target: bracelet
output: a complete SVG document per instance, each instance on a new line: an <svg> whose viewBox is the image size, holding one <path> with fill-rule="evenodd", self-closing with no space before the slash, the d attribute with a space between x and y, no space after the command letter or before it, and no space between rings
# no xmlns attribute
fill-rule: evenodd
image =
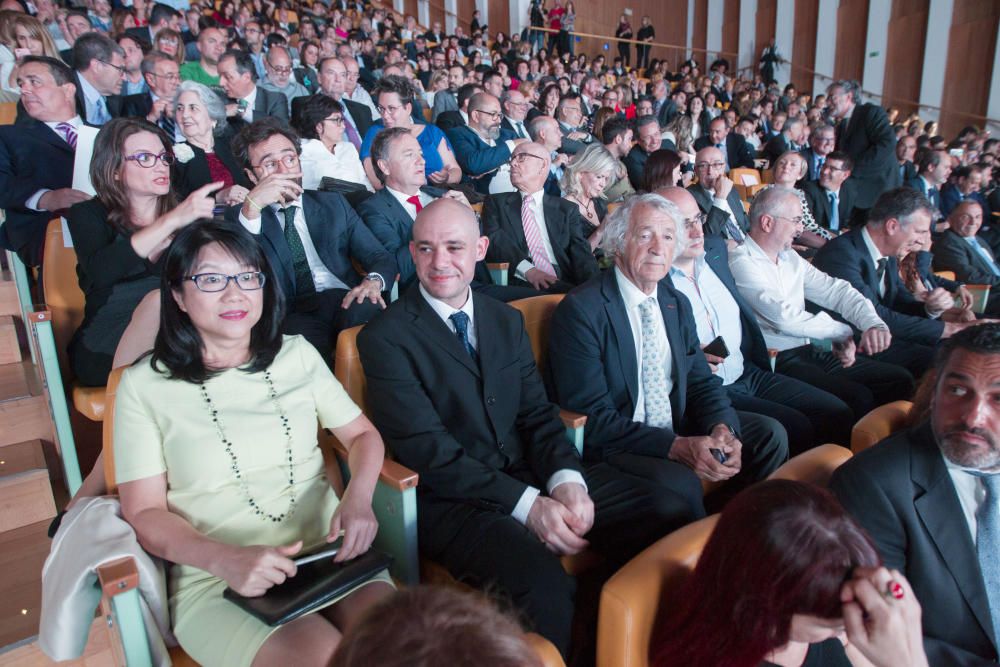
<svg viewBox="0 0 1000 667"><path fill-rule="evenodd" d="M252 199L249 195L249 194L245 197L245 201L255 208L259 211L262 211L262 207L253 200Z"/></svg>

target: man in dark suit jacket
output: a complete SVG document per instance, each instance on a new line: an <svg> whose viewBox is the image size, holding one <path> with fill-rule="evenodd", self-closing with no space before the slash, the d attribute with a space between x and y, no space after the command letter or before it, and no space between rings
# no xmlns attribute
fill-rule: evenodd
<svg viewBox="0 0 1000 667"><path fill-rule="evenodd" d="M731 132L726 119L721 116L712 120L709 126L709 133L700 137L695 142L694 147L697 152L708 147L718 147L725 143L725 150L720 152L726 164L726 171L735 168L754 168L754 153L752 148L743 136L735 132Z"/></svg>
<svg viewBox="0 0 1000 667"><path fill-rule="evenodd" d="M234 151L254 184L243 205L227 209L226 218L242 225L257 238L269 259L275 279L280 282L289 305L283 327L284 333L304 335L331 363L333 346L339 331L366 322L385 306L381 293L389 289L397 273L397 264L340 194L302 190L298 137L277 119L264 119L245 126L233 142ZM366 273L360 275L351 261L356 260Z"/></svg>
<svg viewBox="0 0 1000 667"><path fill-rule="evenodd" d="M137 40L151 48L155 43L155 36L161 30L167 28L180 32L183 21L183 16L178 10L165 3L156 2L151 10L147 26L130 28L126 29L125 34Z"/></svg>
<svg viewBox="0 0 1000 667"><path fill-rule="evenodd" d="M922 619L924 646L929 664L980 667L997 664L1000 627L1000 578L997 571L997 470L1000 465L1000 423L994 398L1000 349L1000 329L995 323L965 330L945 343L930 408L931 418L858 454L835 471L830 486L843 505L872 537L886 567L902 571L925 610Z"/></svg>
<svg viewBox="0 0 1000 667"><path fill-rule="evenodd" d="M854 163L846 153L835 151L825 157L819 181L806 181L801 187L812 215L818 225L835 232L841 232L857 222L852 220L854 213L854 181L848 180Z"/></svg>
<svg viewBox="0 0 1000 667"><path fill-rule="evenodd" d="M543 146L533 143L523 143L516 147L511 163L511 181L517 191L490 195L485 201L482 218L483 234L491 240L487 253L488 262L509 262L508 284L529 285L539 290L561 294L589 279L599 271L588 241L584 237L578 207L566 200L545 194L543 188L549 173L549 153ZM526 209L530 210L530 217L526 219Z"/></svg>
<svg viewBox="0 0 1000 667"><path fill-rule="evenodd" d="M813 261L814 268L847 281L873 303L880 318L888 325L892 335L892 342L889 348L873 358L903 366L916 377L922 376L932 361L933 349L940 339L948 337L968 324L957 322L944 322L931 316L938 316L951 307L953 297L944 290L932 292L925 301L918 300L906 289L899 276L898 259L929 244L932 209L926 198L909 188L896 188L882 195L871 210L868 223L826 243L817 253Z"/></svg>
<svg viewBox="0 0 1000 667"><path fill-rule="evenodd" d="M944 216L949 216L956 206L965 201L976 201L983 209L985 218L989 218L991 214L991 209L981 190L985 179L991 172L989 168L981 168L977 165L961 165L951 173L950 182L944 185L941 190L941 211Z"/></svg>
<svg viewBox="0 0 1000 667"><path fill-rule="evenodd" d="M174 95L180 82L178 65L175 59L155 50L143 58L141 70L149 90L144 93L127 97L125 100L134 99L126 115L141 117L160 127L175 141L185 141L184 137L174 118Z"/></svg>
<svg viewBox="0 0 1000 667"><path fill-rule="evenodd" d="M487 93L480 93L469 99L469 125L452 128L446 131L458 162L463 172L463 181L472 184L479 193L488 194L490 183L498 168L509 161L515 146L525 140L501 139L500 120L502 116L499 99Z"/></svg>
<svg viewBox="0 0 1000 667"><path fill-rule="evenodd" d="M373 123L371 109L365 104L347 98L346 91L348 70L343 61L334 57L326 57L319 61L317 70L321 92L340 102L344 106L345 130L345 138L353 144L360 152L363 139ZM294 109L296 104L297 97L292 103Z"/></svg>
<svg viewBox="0 0 1000 667"><path fill-rule="evenodd" d="M957 280L962 283L992 286L985 313L995 317L1000 313L1000 264L986 240L977 235L983 223L984 215L980 204L971 200L960 203L952 212L948 219L949 228L934 241L932 248L934 269L940 271L953 271Z"/></svg>
<svg viewBox="0 0 1000 667"><path fill-rule="evenodd" d="M75 84L72 70L60 61L49 57L26 56L19 65L18 78L22 91L21 100L25 113L15 124L0 127L0 205L6 213L6 220L0 227L0 247L15 251L26 265L35 266L40 264L47 222L62 214L72 205L90 198L88 194L72 189L76 132L82 121L75 108Z"/></svg>
<svg viewBox="0 0 1000 667"><path fill-rule="evenodd" d="M675 469L678 462L701 478L716 481L738 477L738 487L765 477L783 462L788 453L786 432L776 421L757 415L737 414L719 381L712 373L701 350L689 301L664 280L673 258L677 233L677 209L656 193L633 197L616 214L605 238L605 249L615 256L615 268L593 278L561 301L552 319L549 352L555 396L561 407L587 415L583 460L604 461L631 474L646 477L676 491L689 487ZM669 358L669 379L663 363Z"/></svg>
<svg viewBox="0 0 1000 667"><path fill-rule="evenodd" d="M694 320L700 344L705 347L721 335L729 352L728 357L704 352L714 374L722 379L723 387L736 409L764 415L777 420L787 431L790 452L793 456L814 446L830 442L848 444L854 417L850 407L835 396L796 379L773 372L766 343L753 311L737 288L728 263L728 251L724 240L716 236L705 236L699 220L699 207L691 194L679 186L656 191L677 206L684 221L682 233L687 235L687 243L682 252L675 257L667 279L676 290L687 297L694 311L703 314Z"/></svg>
<svg viewBox="0 0 1000 667"><path fill-rule="evenodd" d="M554 643L564 656L568 654L574 605L574 580L562 567L557 556L581 552L587 546L603 554L613 569L666 532L700 516L682 499L639 478L622 475L606 464L583 462L567 440L555 406L548 401L519 312L469 290L476 262L484 257L488 241L479 235L475 217L465 205L440 199L421 211L413 228L412 250L421 289L412 289L363 329L357 341L366 376L371 418L398 461L418 472L418 537L422 553L443 565L452 575L473 585L498 589L528 620L531 628Z"/></svg>
<svg viewBox="0 0 1000 667"><path fill-rule="evenodd" d="M645 165L651 153L662 148L675 149L673 143L662 139L660 126L654 115L645 115L638 118L636 127L637 141L621 162L625 164L630 182L635 190L644 190L646 186L645 171Z"/></svg>
<svg viewBox="0 0 1000 667"><path fill-rule="evenodd" d="M76 107L78 115L89 125L100 126L113 118L129 115L140 96L135 95L126 97L119 94L125 77L124 52L122 48L104 34L92 32L80 36L73 45L73 62L75 63Z"/></svg>
<svg viewBox="0 0 1000 667"><path fill-rule="evenodd" d="M871 208L880 194L898 183L898 164L895 157L895 134L884 109L874 104L860 104L860 87L856 81L838 81L828 88L828 103L832 111L833 118L837 120L837 148L851 156L855 164L852 179L856 182L857 206L864 211Z"/></svg>
<svg viewBox="0 0 1000 667"><path fill-rule="evenodd" d="M835 130L832 126L823 124L813 129L809 136L810 146L800 152L807 164L806 176L795 185L800 188L806 182L819 180L821 169L829 154L835 150L836 142Z"/></svg>
<svg viewBox="0 0 1000 667"><path fill-rule="evenodd" d="M230 99L227 105L227 112L230 122L239 127L270 116L286 123L289 119L289 107L287 99L283 93L266 90L256 85L257 77L256 68L250 55L244 51L232 49L226 52L219 60L218 69L221 85Z"/></svg>
<svg viewBox="0 0 1000 667"><path fill-rule="evenodd" d="M951 158L945 150L928 150L918 152L916 165L917 175L905 183L906 187L916 190L926 197L939 215L943 215L941 189L948 181L951 171Z"/></svg>
<svg viewBox="0 0 1000 667"><path fill-rule="evenodd" d="M749 222L741 200L731 181L725 174L722 153L716 147L701 148L696 155L695 170L699 182L691 185L688 189L698 203L701 212L705 214L704 231L706 235L720 236L740 244L749 228Z"/></svg>
<svg viewBox="0 0 1000 667"><path fill-rule="evenodd" d="M788 151L798 151L804 135L804 124L799 118L790 118L785 124L781 133L770 139L761 149L761 157L767 159L772 166L782 154Z"/></svg>
<svg viewBox="0 0 1000 667"><path fill-rule="evenodd" d="M905 134L897 140L896 153L897 161L900 177L898 183L902 185L906 184L909 180L917 176L916 166L914 161L916 156L917 148L917 144L916 137Z"/></svg>

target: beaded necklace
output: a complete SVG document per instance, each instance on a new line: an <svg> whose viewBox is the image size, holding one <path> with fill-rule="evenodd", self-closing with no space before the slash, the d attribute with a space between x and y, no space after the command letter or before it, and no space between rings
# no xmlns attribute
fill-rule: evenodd
<svg viewBox="0 0 1000 667"><path fill-rule="evenodd" d="M286 438L286 453L288 472L288 481L290 493L288 508L282 514L275 516L262 509L251 494L246 479L241 470L231 442L227 437L223 423L204 383L199 384L202 397L219 436L231 461L231 468L237 479L242 493L255 514L262 518L277 523L292 516L295 510L296 497L294 483L294 474L292 450L292 433L288 419L278 401L278 397L269 370L265 370L263 376L268 388L268 394L281 422Z"/></svg>

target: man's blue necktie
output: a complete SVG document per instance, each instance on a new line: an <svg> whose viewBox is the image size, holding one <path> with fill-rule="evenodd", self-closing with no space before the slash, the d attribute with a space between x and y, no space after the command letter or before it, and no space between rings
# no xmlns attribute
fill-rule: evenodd
<svg viewBox="0 0 1000 667"><path fill-rule="evenodd" d="M478 362L478 353L469 340L468 333L470 319L466 312L458 311L449 316L455 327L455 333L460 342L474 361Z"/></svg>

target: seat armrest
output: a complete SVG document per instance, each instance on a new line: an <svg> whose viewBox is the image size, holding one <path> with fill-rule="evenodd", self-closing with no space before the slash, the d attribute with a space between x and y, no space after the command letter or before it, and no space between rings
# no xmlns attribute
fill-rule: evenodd
<svg viewBox="0 0 1000 667"><path fill-rule="evenodd" d="M139 579L139 573L134 558L128 556L101 564L96 569L97 575L101 585L102 595L110 598L116 595L138 587Z"/></svg>
<svg viewBox="0 0 1000 667"><path fill-rule="evenodd" d="M152 658L140 601L138 568L133 557L129 556L102 563L96 569L102 592L101 609L106 620L114 663L140 667L152 667Z"/></svg>
<svg viewBox="0 0 1000 667"><path fill-rule="evenodd" d="M577 450L581 457L583 452L585 426L587 421L587 416L582 414L563 409L560 409L560 417L565 428L567 437Z"/></svg>
<svg viewBox="0 0 1000 667"><path fill-rule="evenodd" d="M492 262L486 264L493 280L496 285L504 286L508 286L508 280L509 262Z"/></svg>

